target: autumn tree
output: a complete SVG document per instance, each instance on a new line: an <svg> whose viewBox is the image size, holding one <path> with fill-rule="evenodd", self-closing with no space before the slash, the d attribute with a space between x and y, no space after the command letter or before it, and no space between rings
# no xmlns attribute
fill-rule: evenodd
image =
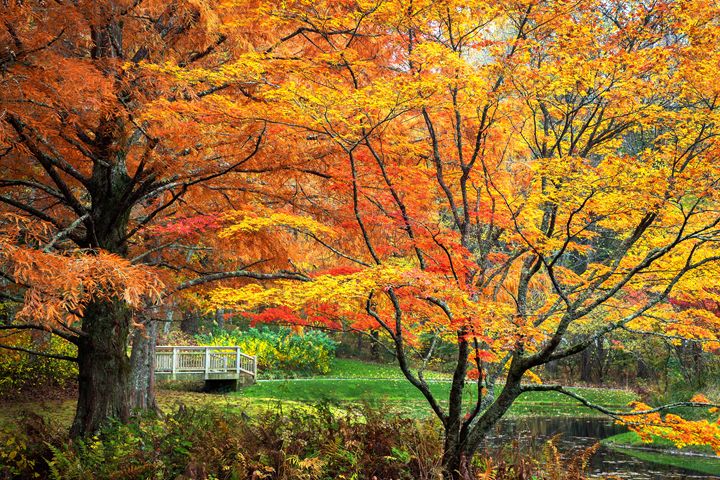
<svg viewBox="0 0 720 480"><path fill-rule="evenodd" d="M531 391L557 391L614 417L657 427L668 420L684 443L709 442L720 451L720 433L715 423L691 424L641 405L628 417L591 403L560 385L543 385L532 369L578 354L618 329L640 336L668 332L668 324L657 320L671 293L689 292L718 274L718 86L711 73L718 61L718 8L694 0L636 1L555 0L487 1L297 1L258 6L253 18L267 30L279 32L280 41L265 43L266 70L283 73L261 97L274 105L262 117L290 134L305 132L299 147L317 146L326 179L323 215L312 216L331 231L306 230L299 236L324 246L331 256L307 266L310 281L216 289L211 296L212 305L249 310L283 307L294 313L283 320L334 324L342 320L358 330L381 330L405 376L423 395L445 430L444 470L448 478L463 478L480 443L519 396ZM422 376L439 340L456 342L457 354L449 398L439 399ZM706 340L717 342L717 323L701 331ZM687 314L674 322L692 328L697 318ZM695 399L685 405L708 405L707 399Z"/></svg>
<svg viewBox="0 0 720 480"><path fill-rule="evenodd" d="M95 431L109 416L126 420L133 403L149 406L147 375L134 376L131 395L128 337L134 328L139 346L148 332L148 319L162 315L163 299L213 281L229 278L295 278L284 247L267 236L226 248L218 241L203 238L201 233L225 222L224 214L230 212L235 222L254 211L279 209L298 195L299 176L311 166L290 155L278 156L277 147L268 142L268 124L257 118L264 107L254 94L268 84L252 43L256 32L253 25L237 28L245 7L198 1L110 0L67 2L5 1L0 32L0 272L2 279L2 299L15 305L0 329L11 331L38 329L49 331L77 345L79 369L79 402L70 433L75 436ZM152 357L151 344L133 356L139 369Z"/></svg>

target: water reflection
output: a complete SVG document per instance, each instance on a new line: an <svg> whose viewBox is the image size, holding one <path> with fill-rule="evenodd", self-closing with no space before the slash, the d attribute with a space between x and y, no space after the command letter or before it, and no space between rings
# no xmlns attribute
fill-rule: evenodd
<svg viewBox="0 0 720 480"><path fill-rule="evenodd" d="M615 424L612 420L593 418L559 418L530 417L519 419L509 419L501 421L496 430L487 440L486 448L493 450L515 439L520 440L522 449L539 448L549 439L559 434L556 443L561 452L567 452L591 446L601 439L626 431L625 427ZM623 479L642 480L680 480L719 479L720 477L695 472L681 468L656 464L637 459L601 446L588 463L591 475L604 477L617 476Z"/></svg>

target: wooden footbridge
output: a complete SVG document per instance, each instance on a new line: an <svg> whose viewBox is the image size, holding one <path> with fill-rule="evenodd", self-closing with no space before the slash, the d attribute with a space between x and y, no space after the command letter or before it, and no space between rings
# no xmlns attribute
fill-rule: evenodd
<svg viewBox="0 0 720 480"><path fill-rule="evenodd" d="M203 380L208 388L213 384L228 384L235 387L255 382L257 374L257 357L243 354L239 346L157 346L155 356L155 377L159 380Z"/></svg>

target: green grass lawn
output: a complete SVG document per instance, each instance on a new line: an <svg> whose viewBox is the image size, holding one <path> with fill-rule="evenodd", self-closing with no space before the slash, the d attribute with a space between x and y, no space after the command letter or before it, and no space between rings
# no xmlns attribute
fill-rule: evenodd
<svg viewBox="0 0 720 480"><path fill-rule="evenodd" d="M265 381L232 394L249 401L259 401L298 402L307 403L324 401L338 404L363 402L373 404L384 403L389 404L403 411L422 415L430 412L429 407L420 392L405 379L349 379L345 380L329 379L314 379L310 380ZM517 415L543 415L547 416L566 415L576 416L593 415L593 411L579 405L573 399L556 392L534 392L522 395L513 406L510 413ZM620 390L574 389L594 403L617 409L623 408L636 397L633 393ZM432 393L443 403L448 396L450 388L450 382L428 382ZM476 389L466 388L466 401L474 401L476 397Z"/></svg>
<svg viewBox="0 0 720 480"><path fill-rule="evenodd" d="M402 373L396 363L379 363L365 362L357 359L335 358L332 362L330 371L326 374L314 378L340 378L347 379L358 378L373 379L404 378ZM443 373L430 370L426 370L424 373L425 378L429 380L450 380L452 375L448 373Z"/></svg>
<svg viewBox="0 0 720 480"><path fill-rule="evenodd" d="M429 406L420 392L405 379L396 364L378 364L349 359L336 359L327 375L309 379L265 380L231 395L251 403L284 402L298 402L302 403L327 402L338 404L359 403L388 404L404 413L414 416L430 415ZM595 414L572 399L557 392L533 392L520 397L510 411L510 415L578 416ZM637 397L631 392L622 390L584 389L574 389L592 402L616 409L623 408ZM427 372L426 376L432 392L443 405L450 391L450 375L437 372ZM477 397L477 390L469 384L465 393L466 401L473 402Z"/></svg>
<svg viewBox="0 0 720 480"><path fill-rule="evenodd" d="M330 372L323 374L313 374L309 375L301 374L294 374L290 376L292 379L311 378L336 378L349 379L353 378L374 379L404 378L396 363L378 363L346 358L336 358L331 361ZM451 379L452 375L448 373L444 373L431 370L426 370L424 373L425 378L430 380ZM260 369L257 376L261 380L282 380L286 378L279 376L277 372L264 372Z"/></svg>

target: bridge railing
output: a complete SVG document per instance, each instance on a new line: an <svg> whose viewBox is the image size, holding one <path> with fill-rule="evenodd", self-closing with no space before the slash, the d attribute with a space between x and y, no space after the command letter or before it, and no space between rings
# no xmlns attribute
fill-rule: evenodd
<svg viewBox="0 0 720 480"><path fill-rule="evenodd" d="M227 374L236 373L239 377L241 373L255 377L257 373L257 357L243 354L239 346L156 346L155 372L161 374L204 374L206 380L212 374Z"/></svg>

